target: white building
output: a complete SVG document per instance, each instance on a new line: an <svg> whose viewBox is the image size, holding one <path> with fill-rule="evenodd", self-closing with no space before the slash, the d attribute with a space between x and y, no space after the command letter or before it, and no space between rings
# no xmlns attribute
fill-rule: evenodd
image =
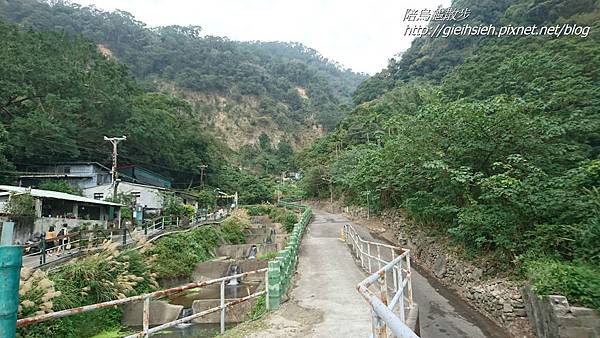
<svg viewBox="0 0 600 338"><path fill-rule="evenodd" d="M106 184L111 182L111 178L110 169L96 162L73 162L69 163L60 163L52 165L30 167L25 170L34 170L36 173L26 174L19 177L19 186L25 187L38 186L39 184L49 180L56 181L66 181L71 187L83 189L94 186Z"/></svg>
<svg viewBox="0 0 600 338"><path fill-rule="evenodd" d="M120 204L97 200L75 195L60 192L4 185L0 185L0 219L5 219L11 215L1 216L6 213L5 207L11 195L30 194L35 200L35 212L30 221L25 222L16 228L15 239L21 241L27 239L32 233L37 232L42 233L48 231L49 227L53 226L58 230L64 223L70 228L82 226L90 227L95 226L105 229L111 226L113 227L118 226L120 217Z"/></svg>
<svg viewBox="0 0 600 338"><path fill-rule="evenodd" d="M139 205L150 211L162 209L165 194L170 192L165 188L128 182L119 182L117 189L118 194L119 193L129 194L136 197L136 205ZM97 200L103 200L113 195L113 184L106 184L83 189L83 196Z"/></svg>

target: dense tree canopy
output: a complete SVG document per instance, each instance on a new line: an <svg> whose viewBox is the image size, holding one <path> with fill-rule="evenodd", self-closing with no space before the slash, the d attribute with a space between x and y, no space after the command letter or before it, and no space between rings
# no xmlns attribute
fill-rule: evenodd
<svg viewBox="0 0 600 338"><path fill-rule="evenodd" d="M137 78L153 81L148 83L151 88L156 86L156 81L163 82L167 81L187 90L236 96L243 95L258 97L266 114L272 114L285 130L291 130L286 125L303 126L314 114L318 123L331 130L344 114L344 108L339 105L350 103L351 93L366 76L355 73L321 56L318 52L299 43L267 42L236 42L223 37L204 36L200 26L172 26L149 28L129 13L121 11L105 12L92 7L85 7L64 1L27 0L0 2L0 18L18 22L23 26L47 29L82 35L102 45L113 57L130 66ZM283 103L285 107L281 113L281 106L277 102Z"/></svg>
<svg viewBox="0 0 600 338"><path fill-rule="evenodd" d="M525 268L537 287L547 292L562 292L573 296L573 300L598 308L600 303L592 300L599 292L600 237L599 186L600 85L599 10L594 1L518 1L456 1L455 5L467 5L476 14L469 19L487 23L574 23L593 26L589 36L483 38L479 37L420 38L397 60L392 60L389 67L363 83L355 92L354 99L360 104L339 125L335 132L316 142L312 148L300 155L298 163L305 165L305 189L315 196L327 194L326 186L318 177L331 176L338 195L350 203L366 205L367 194L375 210L400 206L414 223L451 236L469 253L486 253L495 256L497 261ZM556 278L560 273L539 270L565 263L573 273L568 282Z"/></svg>
<svg viewBox="0 0 600 338"><path fill-rule="evenodd" d="M174 178L176 182L188 180L199 173L199 162L209 163L217 168L221 165L225 149L220 146L205 133L199 132L203 126L189 117L190 108L188 103L178 98L158 93L145 93L126 67L108 59L97 52L95 45L84 39L59 33L22 31L13 25L0 23L0 39L4 47L0 52L0 120L3 126L0 135L5 141L0 147L0 165L3 171L3 181L10 181L15 174L14 167L78 160L106 162L110 160L111 148L103 139L103 135L128 135L128 140L120 145L121 161L144 165Z"/></svg>

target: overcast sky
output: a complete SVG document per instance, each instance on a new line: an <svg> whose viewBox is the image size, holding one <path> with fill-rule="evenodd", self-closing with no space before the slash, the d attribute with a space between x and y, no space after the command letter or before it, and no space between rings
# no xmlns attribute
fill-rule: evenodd
<svg viewBox="0 0 600 338"><path fill-rule="evenodd" d="M111 11L117 9L129 12L150 26L176 25L198 25L202 27L205 34L228 37L233 40L289 41L300 42L319 51L322 55L356 71L374 74L387 65L387 60L397 53L409 48L412 37L404 36L406 24L403 20L406 9L436 9L439 5L449 7L451 0L318 0L119 0L72 0L83 5L94 5L98 8Z"/></svg>

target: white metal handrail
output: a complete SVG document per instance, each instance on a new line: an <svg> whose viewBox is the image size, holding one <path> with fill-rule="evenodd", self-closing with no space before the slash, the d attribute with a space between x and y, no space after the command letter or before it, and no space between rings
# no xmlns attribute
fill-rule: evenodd
<svg viewBox="0 0 600 338"><path fill-rule="evenodd" d="M406 324L408 316L414 305L412 291L410 259L410 251L399 247L371 241L364 240L351 225L345 224L343 228L344 239L360 262L362 268L371 275L357 285L357 289L372 307L373 337L388 337L388 333L395 337L410 338L418 337ZM379 284L379 296L368 288L375 284ZM387 295L392 294L391 301ZM375 264L377 268L374 272ZM386 329L389 328L391 332Z"/></svg>

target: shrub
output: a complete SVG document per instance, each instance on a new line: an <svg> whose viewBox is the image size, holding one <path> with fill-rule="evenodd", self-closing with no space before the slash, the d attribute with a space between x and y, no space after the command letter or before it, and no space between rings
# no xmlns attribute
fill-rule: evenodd
<svg viewBox="0 0 600 338"><path fill-rule="evenodd" d="M600 310L600 269L599 267L581 263L570 263L548 258L540 258L526 263L525 269L535 291L540 295L546 296L553 294L559 294L567 297L570 302L593 308Z"/></svg>
<svg viewBox="0 0 600 338"><path fill-rule="evenodd" d="M292 232L295 224L298 222L298 218L296 214L283 208L273 207L270 212L269 215L272 221L276 222L281 223L284 228L287 232Z"/></svg>
<svg viewBox="0 0 600 338"><path fill-rule="evenodd" d="M53 305L52 299L61 295L61 291L55 291L54 284L48 277L46 273L41 270L37 270L32 273L30 269L24 267L21 272L21 277L19 291L19 310L18 314L20 318L36 315L44 314L52 311Z"/></svg>
<svg viewBox="0 0 600 338"><path fill-rule="evenodd" d="M23 317L111 300L153 290L157 285L149 271L141 254L137 251L117 251L115 244L105 243L101 250L95 254L74 260L64 265L56 272L47 275L39 270L32 274L27 269L23 270L20 288L21 301L19 317ZM24 327L18 330L18 335L28 337L62 337L69 338L93 336L101 331L119 328L122 312L120 308L108 308L62 318Z"/></svg>
<svg viewBox="0 0 600 338"><path fill-rule="evenodd" d="M263 294L262 296L258 297L256 304L252 309L249 316L250 320L254 321L259 319L263 317L267 312L266 302L266 298Z"/></svg>
<svg viewBox="0 0 600 338"><path fill-rule="evenodd" d="M12 215L25 216L35 216L35 198L27 193L23 194L19 194L11 193L9 201L6 204L5 208L7 212Z"/></svg>
<svg viewBox="0 0 600 338"><path fill-rule="evenodd" d="M43 190L47 190L61 192L71 194L82 195L80 189L76 189L71 186L67 181L61 180L49 180L43 182L39 184L38 188Z"/></svg>
<svg viewBox="0 0 600 338"><path fill-rule="evenodd" d="M274 207L274 206L266 204L261 204L259 205L254 205L244 206L244 209L248 210L247 211L249 216L254 216L269 215L269 214Z"/></svg>
<svg viewBox="0 0 600 338"><path fill-rule="evenodd" d="M158 278L164 278L185 277L190 275L197 264L214 257L214 251L220 243L235 244L245 243L245 238L242 230L242 226L249 223L244 213L235 213L231 217L224 221L221 226L205 226L194 229L188 232L176 233L166 236L156 241L153 246L146 251L144 255L152 257L153 262L152 267Z"/></svg>

